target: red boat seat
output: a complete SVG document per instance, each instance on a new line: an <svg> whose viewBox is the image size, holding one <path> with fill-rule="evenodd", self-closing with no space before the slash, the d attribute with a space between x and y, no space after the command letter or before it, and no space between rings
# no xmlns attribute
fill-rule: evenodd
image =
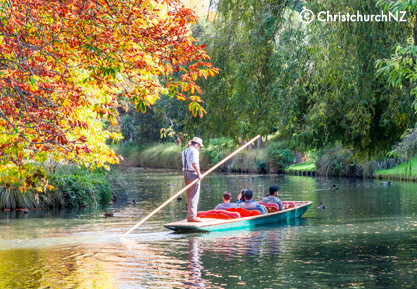
<svg viewBox="0 0 417 289"><path fill-rule="evenodd" d="M278 212L279 210L279 205L274 203L267 203L259 202L259 204L260 204L264 206L265 206L268 211L268 213Z"/></svg>
<svg viewBox="0 0 417 289"><path fill-rule="evenodd" d="M262 214L259 211L255 210L248 210L241 208L230 208L225 211L232 212L236 212L240 214L240 217L244 217L257 216Z"/></svg>
<svg viewBox="0 0 417 289"><path fill-rule="evenodd" d="M282 201L282 203L285 209L294 208L296 206L295 203L296 202L288 201Z"/></svg>
<svg viewBox="0 0 417 289"><path fill-rule="evenodd" d="M223 210L212 210L208 211L197 212L197 217L201 218L205 218L224 219L236 219L241 217L239 213L237 212L230 212Z"/></svg>

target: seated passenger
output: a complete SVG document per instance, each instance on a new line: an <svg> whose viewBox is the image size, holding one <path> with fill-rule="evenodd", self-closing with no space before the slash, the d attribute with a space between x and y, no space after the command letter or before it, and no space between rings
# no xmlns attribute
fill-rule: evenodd
<svg viewBox="0 0 417 289"><path fill-rule="evenodd" d="M231 199L231 193L227 191L226 190L223 194L223 199L224 203L219 204L213 209L216 210L226 210L230 208L238 208L238 207L236 203L230 203Z"/></svg>
<svg viewBox="0 0 417 289"><path fill-rule="evenodd" d="M253 201L253 192L250 190L246 190L244 193L245 202L239 203L239 207L248 210L256 210L260 212L261 214L265 214L268 212L265 206L261 205L257 202Z"/></svg>
<svg viewBox="0 0 417 289"><path fill-rule="evenodd" d="M244 196L244 192L245 194L246 189L242 189L238 196L237 197L237 204L242 203L245 201Z"/></svg>
<svg viewBox="0 0 417 289"><path fill-rule="evenodd" d="M276 185L269 187L269 196L266 197L262 199L262 203L269 203L276 204L278 205L280 210L284 210L283 205L281 199L278 198L279 189L280 188Z"/></svg>

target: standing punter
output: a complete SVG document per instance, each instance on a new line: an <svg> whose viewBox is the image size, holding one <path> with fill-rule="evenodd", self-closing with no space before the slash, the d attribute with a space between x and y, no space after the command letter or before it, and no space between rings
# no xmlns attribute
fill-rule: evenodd
<svg viewBox="0 0 417 289"><path fill-rule="evenodd" d="M199 149L203 146L202 139L195 136L191 141L191 145L187 149L182 152L182 158L184 177L185 182L186 186L192 182L196 179L201 180L202 177L200 172L199 159ZM200 181L192 186L186 191L187 199L187 208L188 212L187 221L190 222L201 222L201 219L197 217L197 211L200 193Z"/></svg>

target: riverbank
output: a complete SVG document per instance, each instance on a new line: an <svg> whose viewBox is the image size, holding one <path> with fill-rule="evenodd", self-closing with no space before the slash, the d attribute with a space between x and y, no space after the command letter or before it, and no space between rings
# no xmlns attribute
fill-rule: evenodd
<svg viewBox="0 0 417 289"><path fill-rule="evenodd" d="M383 180L390 180L413 181L417 181L417 156L408 163L406 162L394 167L389 169L385 169L377 170L369 177L371 178ZM284 170L286 174L294 175L315 176L319 175L317 171L317 168L314 162L305 162L307 163L294 164Z"/></svg>
<svg viewBox="0 0 417 289"><path fill-rule="evenodd" d="M415 157L409 162L411 163L404 163L390 169L382 170L377 170L374 175L374 178L388 180L396 180L413 181L417 181L417 157Z"/></svg>
<svg viewBox="0 0 417 289"><path fill-rule="evenodd" d="M244 150L221 166L218 170L233 173L258 173L263 174L280 172L289 164L294 161L294 153L282 143L274 141L269 141L260 149L253 148L248 150ZM126 143L122 145L114 148L124 159L121 164L126 166L130 166L148 168L160 168L181 170L182 166L181 153L185 147L170 143L155 144L147 148L142 149L131 143ZM220 138L211 140L200 152L200 165L203 169L207 169L216 164L239 147L230 140L232 139Z"/></svg>
<svg viewBox="0 0 417 289"><path fill-rule="evenodd" d="M373 160L362 163L356 159L351 151L336 147L308 157L308 160L302 163L291 164L295 159L293 152L287 148L281 142L269 141L260 149L245 150L220 167L220 171L235 173L248 173L269 174L282 173L292 175L317 176L328 176L370 178L389 180L396 180L417 181L417 157L411 160L411 173L407 162L398 165L391 159L377 161ZM146 168L170 169L181 170L181 151L185 148L172 143L154 144L150 148L140 149L133 144L126 144L116 149L125 159L122 165ZM223 139L213 141L202 150L200 156L201 168L208 169L237 148L229 140Z"/></svg>
<svg viewBox="0 0 417 289"><path fill-rule="evenodd" d="M129 186L120 172L115 169L108 171L104 169L97 169L92 171L86 168L80 167L73 165L58 165L52 169L47 169L46 171L50 185L42 191L38 191L30 189L23 193L19 189L11 187L0 187L0 210L33 209L67 208L88 207L107 204L111 201L126 199L129 190Z"/></svg>
<svg viewBox="0 0 417 289"><path fill-rule="evenodd" d="M317 176L317 170L316 166L314 162L310 161L311 162L307 162L296 164L291 165L287 168L284 171L285 174L294 175L313 176Z"/></svg>

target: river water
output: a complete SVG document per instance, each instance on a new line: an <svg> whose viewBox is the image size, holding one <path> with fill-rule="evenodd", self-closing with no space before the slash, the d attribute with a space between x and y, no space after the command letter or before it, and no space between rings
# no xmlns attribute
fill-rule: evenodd
<svg viewBox="0 0 417 289"><path fill-rule="evenodd" d="M118 238L142 218L183 187L183 180L179 172L155 172L132 170L126 175L134 188L131 197L137 201L136 205L116 203L109 208L115 215L111 218L104 218L102 208L52 211L31 211L27 216L20 212L0 212L0 288L339 288L417 288L417 183L394 183L390 186L383 186L379 180L329 179L296 176L256 175L210 175L202 181L202 191L199 210L209 210L219 203L224 190L232 191L234 199L241 189L245 188L254 190L256 200L262 198L270 185L276 184L280 186L280 197L284 200L307 200L315 202L303 218L289 225L278 225L226 232L202 234L173 234L162 226L166 223L186 217L185 200L173 202L123 240ZM327 207L323 210L316 209L320 201ZM338 186L338 190L332 190L333 183Z"/></svg>

